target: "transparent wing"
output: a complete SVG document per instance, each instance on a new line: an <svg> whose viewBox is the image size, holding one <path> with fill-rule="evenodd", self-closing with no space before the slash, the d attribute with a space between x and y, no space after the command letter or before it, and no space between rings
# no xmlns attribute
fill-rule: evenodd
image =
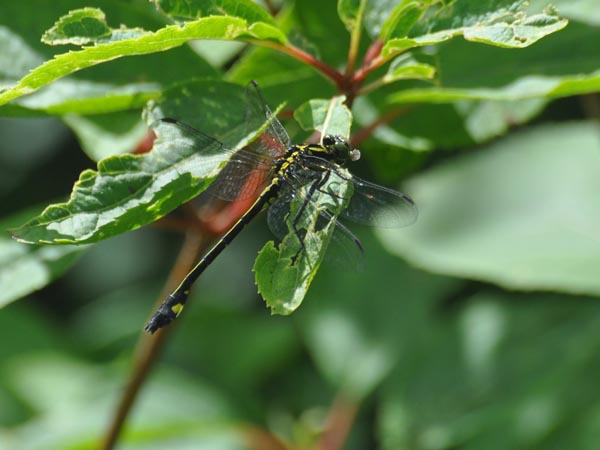
<svg viewBox="0 0 600 450"><path fill-rule="evenodd" d="M314 220L314 231L320 231L333 221L334 229L327 245L327 252L325 262L334 263L338 266L359 270L363 267L363 248L358 238L336 219L334 215L323 203L321 195L329 195L321 191L311 193L310 186L317 184L326 172L306 170L295 174L284 180L276 199L269 208L267 217L269 228L278 239L283 240L289 233L296 233L305 248L318 248L323 244L314 232L309 232L301 225Z"/></svg>
<svg viewBox="0 0 600 450"><path fill-rule="evenodd" d="M340 171L340 167L334 163L312 155L307 155L302 163L309 170L334 171L340 176L353 184L353 194L347 206L340 215L341 219L346 219L361 224L385 228L404 227L416 222L418 214L417 207L411 198L402 193L364 180ZM329 194L335 196L335 191Z"/></svg>
<svg viewBox="0 0 600 450"><path fill-rule="evenodd" d="M247 139L260 130L260 135L242 149L232 149L218 140L205 134L191 126L173 118L163 118L154 122L150 127L157 129L159 136L170 140L180 148L196 149L199 157L192 162L186 161L187 166L197 166L197 173L214 173L222 167L217 178L206 191L211 195L229 201L243 200L258 195L269 182L272 176L273 161L284 155L290 143L289 137L283 127L266 104L256 82L251 82L246 89L246 120L242 127L234 127L223 137L229 142L238 143L243 139Z"/></svg>
<svg viewBox="0 0 600 450"><path fill-rule="evenodd" d="M250 145L253 149L254 153L268 157L273 158L281 157L286 152L287 148L291 145L289 136L284 128L279 121L273 114L264 99L256 81L251 81L246 88L246 135L252 133L266 126L264 132L255 140Z"/></svg>
<svg viewBox="0 0 600 450"><path fill-rule="evenodd" d="M341 217L361 224L390 228L407 226L413 224L416 220L418 215L418 211L415 204L411 198L400 192L381 186L374 184L353 176L354 189L354 193L346 209L342 212Z"/></svg>
<svg viewBox="0 0 600 450"><path fill-rule="evenodd" d="M150 127L159 130L159 136L178 141L176 146L191 146L200 154L204 155L192 164L202 166L203 172L215 170L221 165L225 164L218 177L207 190L209 194L229 201L242 200L260 193L270 179L272 164L272 159L266 155L254 153L251 149L233 150L227 147L218 140L205 134L198 130L176 119L168 118L163 118L154 122Z"/></svg>

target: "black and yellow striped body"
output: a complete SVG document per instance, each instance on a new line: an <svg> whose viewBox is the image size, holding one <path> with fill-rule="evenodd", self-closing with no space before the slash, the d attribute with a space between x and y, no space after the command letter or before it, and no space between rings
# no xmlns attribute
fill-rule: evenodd
<svg viewBox="0 0 600 450"><path fill-rule="evenodd" d="M184 307L193 284L203 272L214 260L232 241L241 231L265 206L277 196L283 181L289 177L296 170L301 170L302 159L307 157L318 156L322 158L333 159L327 157L327 149L319 145L310 144L306 145L294 145L288 149L283 157L274 161L272 169L270 182L248 210L217 243L213 246L184 279L181 283L167 298L151 318L144 329L151 333L167 325L179 316Z"/></svg>

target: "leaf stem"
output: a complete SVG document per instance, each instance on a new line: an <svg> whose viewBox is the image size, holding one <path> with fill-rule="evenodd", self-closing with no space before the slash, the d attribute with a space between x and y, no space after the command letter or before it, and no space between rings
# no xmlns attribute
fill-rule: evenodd
<svg viewBox="0 0 600 450"><path fill-rule="evenodd" d="M357 14L357 19L351 32L349 49L345 73L346 80L351 80L353 76L360 43L362 27L362 19L366 3L366 0L361 0Z"/></svg>
<svg viewBox="0 0 600 450"><path fill-rule="evenodd" d="M264 0L266 8L272 16L275 16L277 14L278 10L273 3L272 0Z"/></svg>
<svg viewBox="0 0 600 450"><path fill-rule="evenodd" d="M248 449L265 450L289 450L289 447L274 435L266 430L253 425L245 425L242 429L242 433L246 445Z"/></svg>
<svg viewBox="0 0 600 450"><path fill-rule="evenodd" d="M325 428L316 447L319 450L341 450L345 443L351 430L358 411L358 405L344 397L339 393L332 405L327 418Z"/></svg>
<svg viewBox="0 0 600 450"><path fill-rule="evenodd" d="M345 85L345 78L341 73L332 67L303 50L291 44L282 45L274 42L262 41L250 41L258 45L262 45L279 51L287 54L313 67L323 74L327 78L334 82L338 89L342 90Z"/></svg>
<svg viewBox="0 0 600 450"><path fill-rule="evenodd" d="M362 87L357 91L356 96L360 96L365 95L377 89L385 84L386 84L384 78L383 80L383 77L377 79L371 83L367 84L367 85Z"/></svg>
<svg viewBox="0 0 600 450"><path fill-rule="evenodd" d="M102 443L101 450L113 450L127 418L148 375L153 364L156 360L172 328L160 329L152 335L142 332L137 344L134 367L106 434ZM157 302L157 307L169 293L176 288L179 282L194 265L199 255L206 248L206 243L199 234L191 231L186 233L184 242L176 261L169 275L162 293Z"/></svg>
<svg viewBox="0 0 600 450"><path fill-rule="evenodd" d="M361 68L354 73L353 82L359 85L364 81L368 74L387 62L391 57L382 57L381 53L384 43L382 40L377 40L371 44L371 45L365 54Z"/></svg>

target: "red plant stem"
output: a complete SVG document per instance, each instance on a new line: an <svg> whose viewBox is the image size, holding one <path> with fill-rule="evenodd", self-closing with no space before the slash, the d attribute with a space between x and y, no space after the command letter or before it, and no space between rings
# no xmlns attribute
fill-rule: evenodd
<svg viewBox="0 0 600 450"><path fill-rule="evenodd" d="M366 52L364 57L362 67L367 66L371 64L375 58L379 57L384 44L383 40L375 40L369 47Z"/></svg>
<svg viewBox="0 0 600 450"><path fill-rule="evenodd" d="M316 449L321 450L342 450L354 423L358 409L358 405L339 394L334 401L327 418L325 429L321 436Z"/></svg>
<svg viewBox="0 0 600 450"><path fill-rule="evenodd" d="M272 16L274 16L276 15L278 11L274 4L273 4L271 0L264 0L266 6L269 12Z"/></svg>
<svg viewBox="0 0 600 450"><path fill-rule="evenodd" d="M343 75L335 69L301 49L290 44L282 45L277 43L265 41L250 41L253 43L275 49L291 56L313 67L323 74L327 78L333 81L341 91L345 86L345 79Z"/></svg>
<svg viewBox="0 0 600 450"><path fill-rule="evenodd" d="M289 450L289 447L279 440L277 437L266 430L252 425L246 425L241 430L245 444L248 449L261 450Z"/></svg>
<svg viewBox="0 0 600 450"><path fill-rule="evenodd" d="M142 386L150 372L151 367L156 360L165 342L168 335L173 328L172 327L159 329L156 333L152 335L142 332L137 344L134 361L134 368L120 401L101 446L101 450L112 450L115 446L126 419L137 397ZM171 271L156 305L156 308L172 290L176 288L180 281L191 269L204 249L206 244L197 233L188 232L175 264Z"/></svg>
<svg viewBox="0 0 600 450"><path fill-rule="evenodd" d="M376 69L386 62L389 58L385 58L381 56L381 51L383 47L384 43L382 40L376 40L369 48L365 54L361 68L355 72L353 81L358 87L362 84L370 72Z"/></svg>
<svg viewBox="0 0 600 450"><path fill-rule="evenodd" d="M134 154L141 154L148 153L152 148L154 142L156 138L156 135L152 129L149 129L146 134L139 142L135 148L132 152Z"/></svg>

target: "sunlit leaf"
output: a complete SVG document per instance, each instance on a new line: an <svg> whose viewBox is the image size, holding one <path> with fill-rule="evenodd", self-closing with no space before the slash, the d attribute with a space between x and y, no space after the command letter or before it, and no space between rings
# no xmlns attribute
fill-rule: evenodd
<svg viewBox="0 0 600 450"><path fill-rule="evenodd" d="M497 0L483 3L477 0L460 0L447 5L429 0L430 5L424 12L422 18L408 31L403 25L402 34L408 32L407 37L394 37L387 41L382 50L382 55L389 56L416 47L437 44L462 34L465 40L510 48L523 48L531 45L542 38L567 26L567 21L559 17L555 10L550 8L541 13L529 16L524 12L527 2L523 0ZM394 30L390 30L387 34L394 36Z"/></svg>
<svg viewBox="0 0 600 450"><path fill-rule="evenodd" d="M46 31L42 37L42 42L49 45L59 45L64 44L83 45L101 42L108 42L123 39L121 32L126 33L128 38L132 38L139 37L146 33L143 29L125 29L119 30L111 29L106 22L106 18L102 10L95 8L84 8L71 11L66 15L60 18L50 29Z"/></svg>
<svg viewBox="0 0 600 450"><path fill-rule="evenodd" d="M286 43L286 38L276 26L260 22L250 24L243 19L229 16L210 16L180 25L167 26L155 32L141 32L136 29L121 28L114 31L109 40L79 50L58 55L33 70L10 89L0 93L0 105L34 91L51 82L82 69L125 56L141 55L163 51L180 46L192 39L210 39L267 41L281 43ZM72 36L76 43L80 36Z"/></svg>
<svg viewBox="0 0 600 450"><path fill-rule="evenodd" d="M286 235L280 244L276 245L270 240L259 253L253 269L256 274L256 282L259 291L273 314L290 314L300 306L325 255L329 243L336 226L336 219L345 207L352 194L352 185L332 171L328 181L318 190L311 192L312 183L303 186L296 191L294 198L290 199L289 214L285 217ZM308 196L315 207L306 207L305 200ZM329 194L330 191L336 192L336 197Z"/></svg>
<svg viewBox="0 0 600 450"><path fill-rule="evenodd" d="M351 112L344 103L346 96L335 96L331 100L319 99L310 100L296 109L294 113L294 117L304 130L317 130L323 135L329 134L334 135L339 135L346 138L349 138L352 121L352 116Z"/></svg>
<svg viewBox="0 0 600 450"><path fill-rule="evenodd" d="M340 18L345 25L348 30L352 30L360 19L359 19L361 4L366 2L359 0L338 0L337 4L338 14Z"/></svg>
<svg viewBox="0 0 600 450"><path fill-rule="evenodd" d="M0 224L0 284L2 288L0 292L0 308L10 303L26 296L44 287L61 276L71 267L78 257L86 248L82 246L66 246L58 248L54 247L34 246L16 242L6 233L6 229L17 224L33 211L24 211L13 217L3 220Z"/></svg>
<svg viewBox="0 0 600 450"><path fill-rule="evenodd" d="M110 114L83 116L70 115L62 119L74 132L77 136L83 151L94 161L99 161L110 156L125 153L131 153L149 134L148 128L141 118L139 112L123 112Z"/></svg>
<svg viewBox="0 0 600 450"><path fill-rule="evenodd" d="M153 0L159 10L177 20L183 21L192 20L213 15L222 15L239 17L246 20L249 24L257 22L262 22L274 25L273 18L262 8L251 0L220 0L216 2L213 0Z"/></svg>
<svg viewBox="0 0 600 450"><path fill-rule="evenodd" d="M396 57L390 65L388 72L384 75L382 79L385 83L389 83L400 80L407 79L430 79L434 78L436 71L435 67L430 64L423 62L421 62L412 55L408 53Z"/></svg>
<svg viewBox="0 0 600 450"><path fill-rule="evenodd" d="M199 194L214 180L231 154L220 148L207 149L171 124L160 122L154 126L157 137L152 152L141 155L119 155L106 158L98 163L98 171L86 170L81 175L68 202L49 206L42 214L21 227L12 231L15 237L24 242L58 244L94 242L141 226L163 216L179 205ZM197 83L174 89L165 96L165 100L149 107L148 122L152 123L155 119L175 116L184 122L203 129L206 133L218 136L230 128L232 124L243 122L243 88L229 83L212 81Z"/></svg>
<svg viewBox="0 0 600 450"><path fill-rule="evenodd" d="M600 133L595 123L574 123L540 127L505 139L473 155L469 155L418 176L409 184L407 190L419 205L420 215L417 225L397 231L381 230L380 235L388 248L418 266L430 271L492 282L513 289L536 289L595 295L600 294L600 280L595 269L600 253L600 238L597 225L600 220L600 211L596 197L600 189L599 169Z"/></svg>

